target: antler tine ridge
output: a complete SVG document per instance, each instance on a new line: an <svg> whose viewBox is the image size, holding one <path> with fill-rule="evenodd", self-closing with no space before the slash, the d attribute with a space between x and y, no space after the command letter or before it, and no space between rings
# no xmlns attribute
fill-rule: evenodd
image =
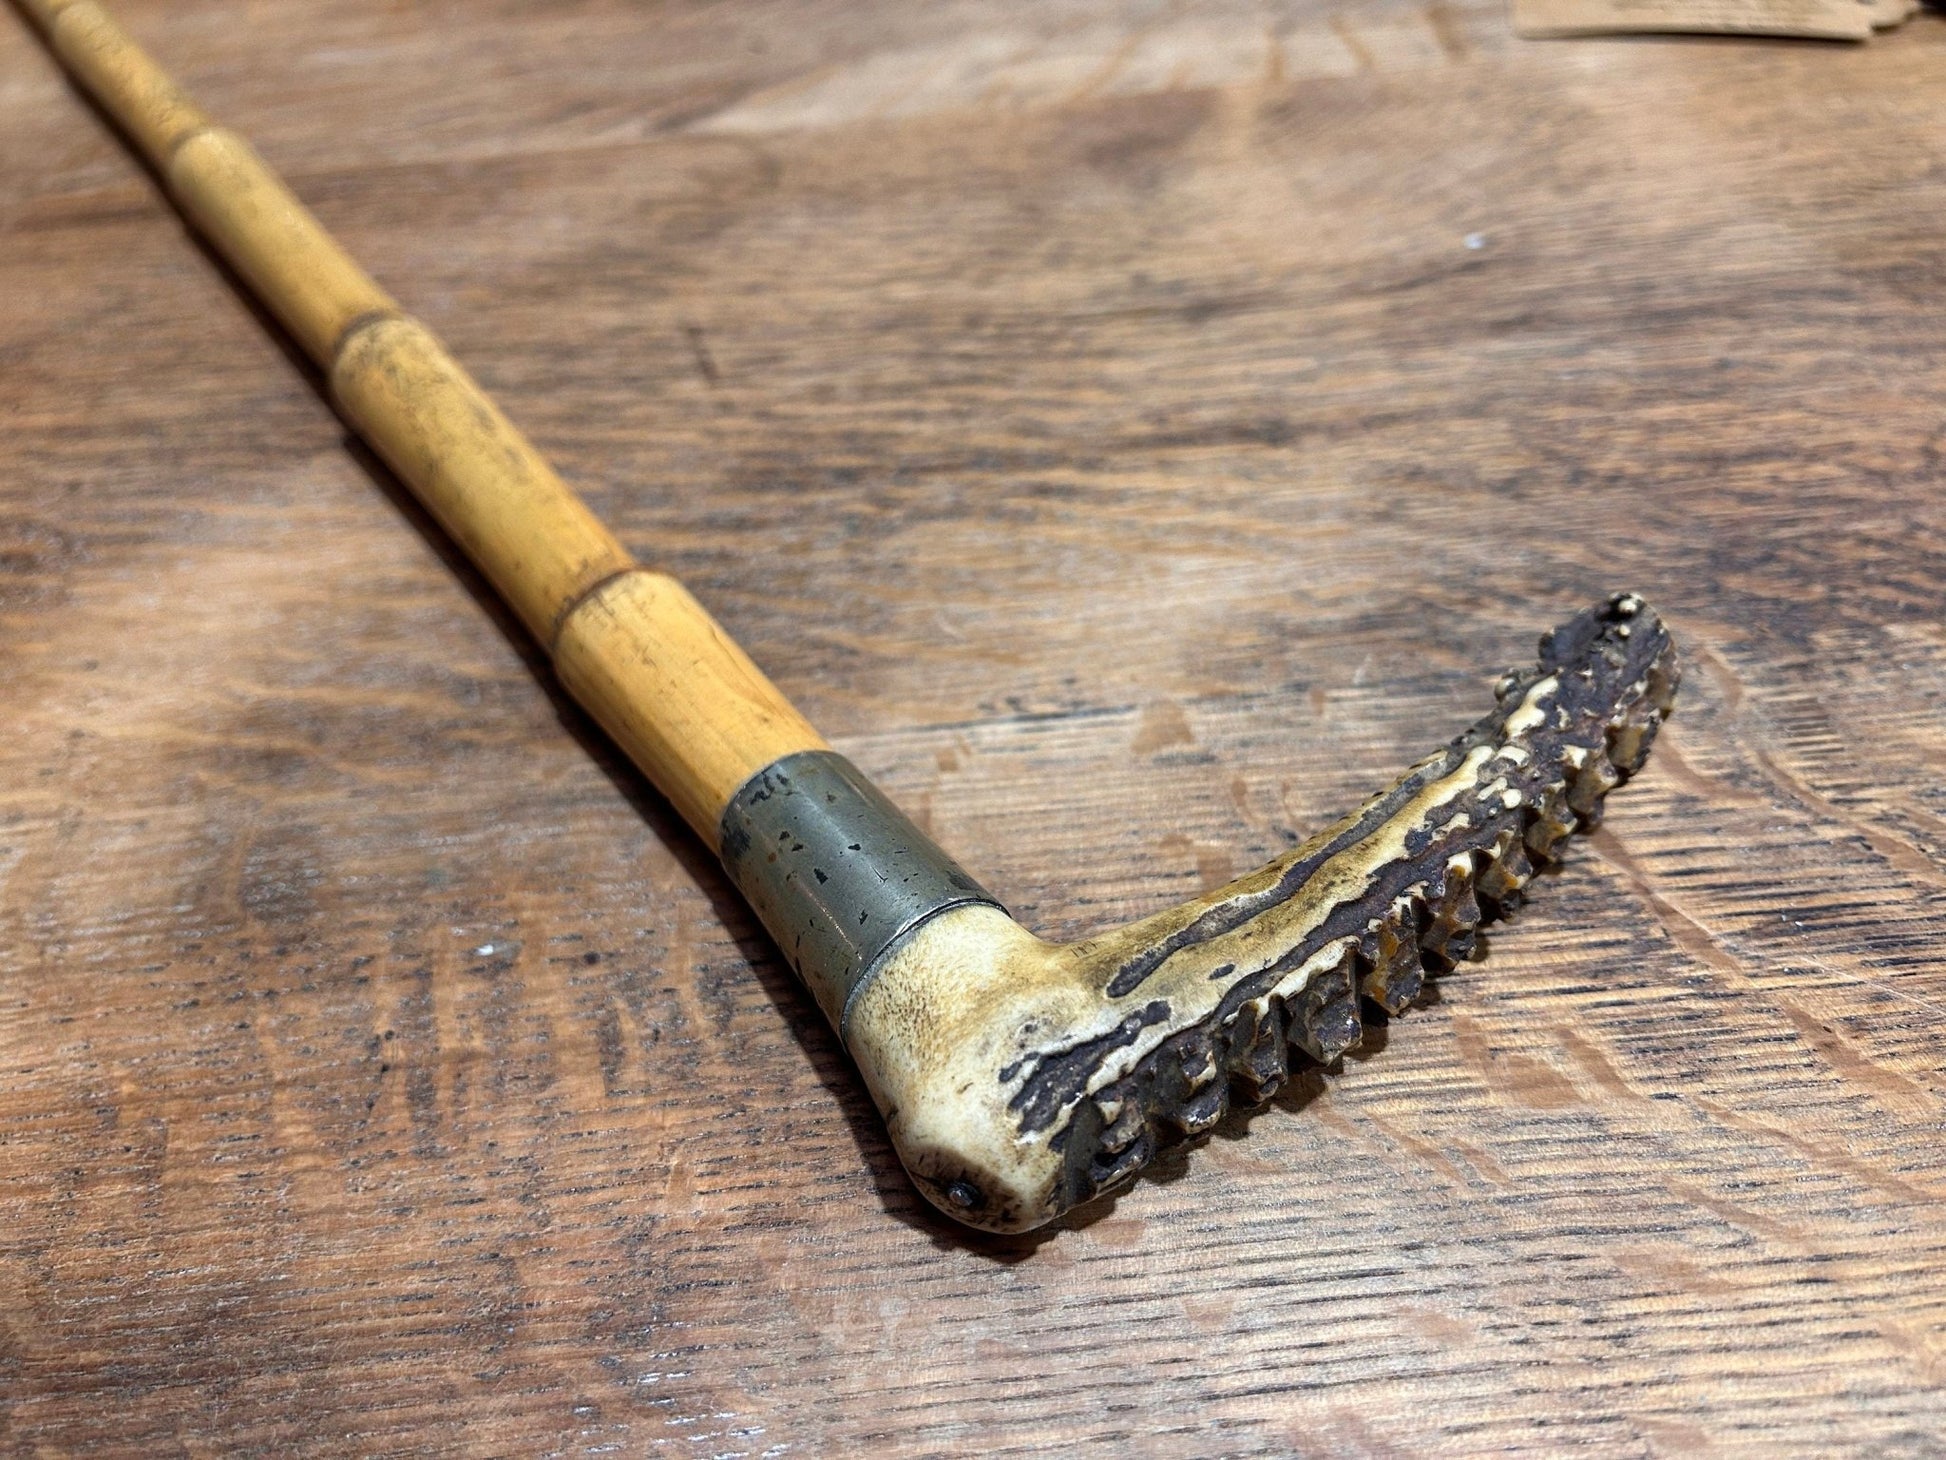
<svg viewBox="0 0 1946 1460"><path fill-rule="evenodd" d="M1268 1099L1297 1065L1330 1065L1363 1038L1365 1012L1403 1013L1431 976L1475 955L1479 928L1517 908L1537 867L1554 860L1566 835L1595 823L1603 796L1641 765L1679 684L1674 647L1658 617L1638 596L1618 593L1543 637L1537 667L1502 677L1493 711L1365 806L1278 860L1206 896L1105 935L1061 948L1030 938L991 906L961 908L936 919L890 958L854 1002L846 1032L920 1187L960 1219L1006 1231L1040 1224L1081 1201L1127 1184L1166 1143L1208 1130L1239 1100ZM1019 933L996 935L996 919Z"/></svg>

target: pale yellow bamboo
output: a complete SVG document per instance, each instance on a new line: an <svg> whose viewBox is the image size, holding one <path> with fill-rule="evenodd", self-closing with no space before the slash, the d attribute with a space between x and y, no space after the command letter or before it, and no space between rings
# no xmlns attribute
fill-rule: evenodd
<svg viewBox="0 0 1946 1460"><path fill-rule="evenodd" d="M179 206L326 373L339 408L494 584L533 635L555 655L561 679L714 848L722 809L744 781L780 756L826 744L687 591L671 577L641 568L428 330L409 318L331 236L242 137L212 123L94 0L19 0L75 79L112 115L166 183Z"/></svg>
<svg viewBox="0 0 1946 1460"><path fill-rule="evenodd" d="M397 305L326 231L240 135L218 126L204 126L179 137L159 167L173 197L202 233L267 304L312 359L327 368L348 332L360 321L400 312Z"/></svg>
<svg viewBox="0 0 1946 1460"><path fill-rule="evenodd" d="M745 781L783 755L824 746L821 739L677 580L665 574L639 570L597 588L562 628L554 662L563 684L699 831L707 821L711 846L724 805Z"/></svg>
<svg viewBox="0 0 1946 1460"><path fill-rule="evenodd" d="M551 646L563 619L595 584L635 566L633 560L423 324L395 315L374 317L348 335L330 365L330 384L340 407L500 591L538 640Z"/></svg>
<svg viewBox="0 0 1946 1460"><path fill-rule="evenodd" d="M205 116L93 0L20 0L29 14L42 27L54 52L89 93L110 112L146 156L158 169L177 140L209 122Z"/></svg>

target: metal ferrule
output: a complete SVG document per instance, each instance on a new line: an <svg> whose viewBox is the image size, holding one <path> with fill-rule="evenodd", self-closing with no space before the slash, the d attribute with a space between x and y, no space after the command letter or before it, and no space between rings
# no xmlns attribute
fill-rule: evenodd
<svg viewBox="0 0 1946 1460"><path fill-rule="evenodd" d="M898 945L926 920L953 906L998 903L906 817L850 761L831 751L806 751L784 756L746 782L726 807L720 825L720 856L731 877L842 1037L851 1002Z"/></svg>

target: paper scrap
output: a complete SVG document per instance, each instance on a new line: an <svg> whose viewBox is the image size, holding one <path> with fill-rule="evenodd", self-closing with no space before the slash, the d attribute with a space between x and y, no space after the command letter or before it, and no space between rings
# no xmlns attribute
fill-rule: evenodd
<svg viewBox="0 0 1946 1460"><path fill-rule="evenodd" d="M1735 34L1854 40L1867 40L1874 31L1902 23L1919 9L1919 0L1512 0L1513 28L1523 36L1544 37L1643 32Z"/></svg>

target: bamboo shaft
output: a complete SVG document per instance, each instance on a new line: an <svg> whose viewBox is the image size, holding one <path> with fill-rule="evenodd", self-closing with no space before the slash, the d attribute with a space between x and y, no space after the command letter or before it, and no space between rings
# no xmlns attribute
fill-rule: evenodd
<svg viewBox="0 0 1946 1460"><path fill-rule="evenodd" d="M19 0L70 73L117 122L160 175L179 207L272 311L325 374L340 410L442 524L555 659L562 681L665 793L708 844L715 848L722 810L742 784L780 756L826 744L687 591L670 576L640 567L428 329L408 317L319 223L242 136L213 124L95 0Z"/></svg>
<svg viewBox="0 0 1946 1460"><path fill-rule="evenodd" d="M539 641L552 647L563 619L595 584L635 566L633 560L427 329L413 319L380 315L348 333L329 366L330 385L341 408L495 585Z"/></svg>

